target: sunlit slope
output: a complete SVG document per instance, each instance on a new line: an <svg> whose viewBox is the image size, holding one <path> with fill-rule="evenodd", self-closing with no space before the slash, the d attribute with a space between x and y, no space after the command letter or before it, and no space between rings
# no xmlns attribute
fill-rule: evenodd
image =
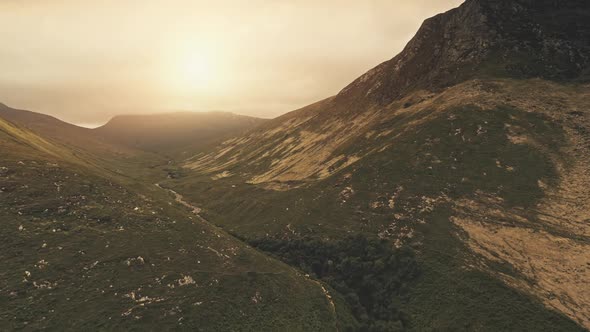
<svg viewBox="0 0 590 332"><path fill-rule="evenodd" d="M3 230L0 234L0 254L3 265L0 275L1 306L0 325L6 329L152 329L155 324L162 329L243 330L335 330L337 315L341 323L349 321L345 306L337 305L337 313L319 284L304 277L291 268L259 253L193 215L165 192L152 185L141 192L121 185L116 176L109 177L77 160L70 151L31 132L0 119L0 220Z"/></svg>
<svg viewBox="0 0 590 332"><path fill-rule="evenodd" d="M14 109L0 103L0 117L21 127L29 130L47 139L52 139L68 146L74 150L82 150L96 154L125 157L132 156L139 153L137 150L107 142L102 138L92 133L92 130L67 123L51 116L39 113L23 110Z"/></svg>
<svg viewBox="0 0 590 332"><path fill-rule="evenodd" d="M55 158L68 159L72 158L72 153L65 148L56 145L32 132L0 118L0 134L5 146L3 153L7 155L16 152L11 150L14 148L18 149L18 152L27 153L39 153L51 156Z"/></svg>

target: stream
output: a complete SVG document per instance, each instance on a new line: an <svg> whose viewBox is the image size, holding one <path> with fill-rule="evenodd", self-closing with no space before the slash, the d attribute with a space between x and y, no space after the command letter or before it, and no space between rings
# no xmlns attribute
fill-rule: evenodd
<svg viewBox="0 0 590 332"><path fill-rule="evenodd" d="M185 200L183 195L182 195L171 189L163 188L158 182L154 185L161 189L169 192L173 194L175 198L175 201L190 209L192 213L202 219L199 214L201 212L201 208L195 206Z"/></svg>

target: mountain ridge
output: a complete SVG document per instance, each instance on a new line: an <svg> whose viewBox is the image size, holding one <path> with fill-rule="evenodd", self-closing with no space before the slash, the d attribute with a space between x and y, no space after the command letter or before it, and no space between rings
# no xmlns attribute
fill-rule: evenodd
<svg viewBox="0 0 590 332"><path fill-rule="evenodd" d="M426 20L412 39L400 54L376 67L343 89L336 97L344 101L356 98L372 100L380 104L386 104L413 90L424 89L436 91L471 78L495 77L502 78L536 78L567 80L578 78L589 79L590 47L587 42L590 38L590 4L585 1L558 1L544 0L540 1L468 0L459 7Z"/></svg>

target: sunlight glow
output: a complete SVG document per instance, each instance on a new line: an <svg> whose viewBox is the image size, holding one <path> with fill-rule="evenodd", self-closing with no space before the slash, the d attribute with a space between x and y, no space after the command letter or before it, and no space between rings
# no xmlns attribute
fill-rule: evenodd
<svg viewBox="0 0 590 332"><path fill-rule="evenodd" d="M211 87L216 79L216 75L213 60L211 59L205 54L201 52L197 52L186 55L179 63L178 67L180 83L189 89L201 90L206 90Z"/></svg>
<svg viewBox="0 0 590 332"><path fill-rule="evenodd" d="M165 83L170 92L187 97L194 96L209 96L219 94L224 87L223 70L219 57L215 54L211 48L201 47L193 45L184 45L181 47L175 47L170 49L171 53L166 56L168 60L163 69L167 78Z"/></svg>

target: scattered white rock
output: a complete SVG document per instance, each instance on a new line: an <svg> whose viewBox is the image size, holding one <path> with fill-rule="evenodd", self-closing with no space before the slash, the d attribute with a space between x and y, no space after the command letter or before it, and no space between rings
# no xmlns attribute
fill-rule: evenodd
<svg viewBox="0 0 590 332"><path fill-rule="evenodd" d="M196 283L192 277L188 275L183 275L183 278L179 279L178 278L178 282L179 286L184 286L193 284L197 284Z"/></svg>
<svg viewBox="0 0 590 332"><path fill-rule="evenodd" d="M347 187L341 191L339 195L342 203L343 203L348 200L353 196L355 192L353 188L350 186Z"/></svg>
<svg viewBox="0 0 590 332"><path fill-rule="evenodd" d="M46 268L49 264L48 262L43 259L37 262L36 266L38 269L42 269Z"/></svg>
<svg viewBox="0 0 590 332"><path fill-rule="evenodd" d="M145 264L145 260L140 256L139 256L135 258L129 258L124 262L128 265L126 266L137 265L143 265Z"/></svg>
<svg viewBox="0 0 590 332"><path fill-rule="evenodd" d="M395 202L396 196L392 196L388 201L388 205L390 209L394 209L395 207Z"/></svg>
<svg viewBox="0 0 590 332"><path fill-rule="evenodd" d="M252 296L251 301L255 304L256 304L262 301L262 297L259 291L257 291L253 297Z"/></svg>
<svg viewBox="0 0 590 332"><path fill-rule="evenodd" d="M34 282L33 281L33 286L38 289L52 289L58 284L56 283L52 283L48 281L44 281L40 283Z"/></svg>

